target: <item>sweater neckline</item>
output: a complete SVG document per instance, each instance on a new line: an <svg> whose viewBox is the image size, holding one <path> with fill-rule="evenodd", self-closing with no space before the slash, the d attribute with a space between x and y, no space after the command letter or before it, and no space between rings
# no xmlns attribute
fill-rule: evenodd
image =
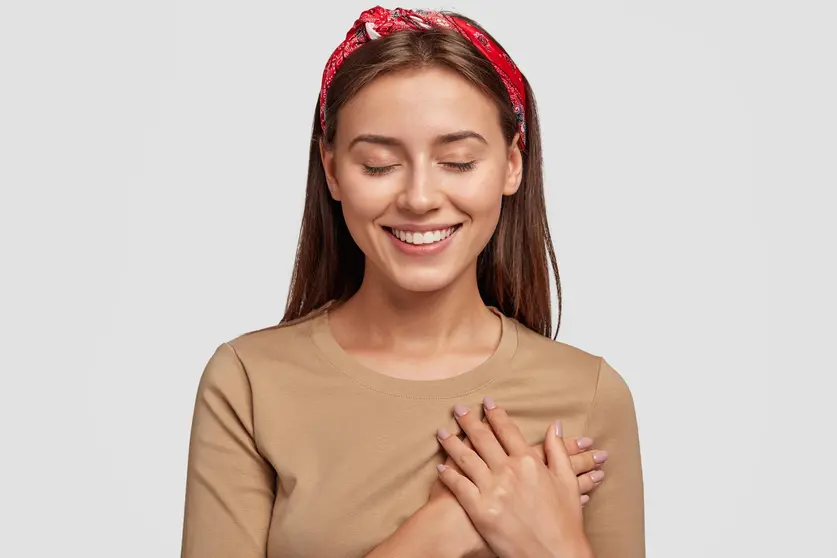
<svg viewBox="0 0 837 558"><path fill-rule="evenodd" d="M493 307L488 308L499 317L501 324L501 335L493 353L483 362L472 369L449 378L430 380L413 380L394 377L378 372L366 366L345 351L333 335L329 323L329 308L325 309L320 315L314 318L312 325L312 337L316 346L333 367L369 389L385 394L410 398L443 399L462 397L479 390L490 384L500 372L507 370L518 346L518 332L515 322Z"/></svg>

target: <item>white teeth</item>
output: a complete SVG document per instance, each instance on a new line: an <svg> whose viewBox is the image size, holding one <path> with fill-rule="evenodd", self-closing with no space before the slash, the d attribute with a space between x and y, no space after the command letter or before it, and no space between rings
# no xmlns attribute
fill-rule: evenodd
<svg viewBox="0 0 837 558"><path fill-rule="evenodd" d="M456 227L448 227L450 228L432 231L420 232L411 232L394 229L390 229L392 234L401 240L407 243L416 245L431 244L445 239L452 234Z"/></svg>

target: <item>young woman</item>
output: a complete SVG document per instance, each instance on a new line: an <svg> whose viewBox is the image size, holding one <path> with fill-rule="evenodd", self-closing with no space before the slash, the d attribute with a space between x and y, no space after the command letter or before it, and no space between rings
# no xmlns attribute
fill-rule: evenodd
<svg viewBox="0 0 837 558"><path fill-rule="evenodd" d="M376 8L364 12L327 63L314 117L306 200L294 273L285 316L280 325L248 333L218 347L206 367L199 386L190 445L182 557L191 558L485 556L489 557L636 558L644 556L643 490L637 429L631 392L606 360L552 339L549 268L561 290L544 204L540 135L535 100L528 83L499 44L474 22L456 14ZM603 483L602 463L608 458L608 481Z"/></svg>

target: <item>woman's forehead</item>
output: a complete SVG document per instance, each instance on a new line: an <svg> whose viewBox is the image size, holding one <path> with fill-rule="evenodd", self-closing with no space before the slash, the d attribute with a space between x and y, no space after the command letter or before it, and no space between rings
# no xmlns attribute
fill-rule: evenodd
<svg viewBox="0 0 837 558"><path fill-rule="evenodd" d="M435 140L439 136L466 130L472 131L484 137L496 134L502 135L499 125L499 114L495 103L479 88L457 73L441 68L429 68L418 70L404 71L379 77L359 91L340 111L338 119L338 135L368 134L394 137L413 135Z"/></svg>

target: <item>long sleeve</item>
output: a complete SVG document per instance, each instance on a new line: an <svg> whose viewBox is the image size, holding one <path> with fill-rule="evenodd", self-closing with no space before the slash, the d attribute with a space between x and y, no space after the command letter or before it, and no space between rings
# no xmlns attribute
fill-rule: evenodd
<svg viewBox="0 0 837 558"><path fill-rule="evenodd" d="M189 450L181 558L265 558L269 526L275 494L275 473L271 465L261 456L255 443L252 396L248 377L233 347L226 343L219 346L205 367L199 384L194 411Z"/></svg>
<svg viewBox="0 0 837 558"><path fill-rule="evenodd" d="M603 358L600 362L598 382L584 433L596 440L596 446L607 451L610 457L604 467L607 475L603 484L598 488L585 508L585 528L596 558L645 558L644 509L644 494L638 430L633 398L625 381Z"/></svg>

